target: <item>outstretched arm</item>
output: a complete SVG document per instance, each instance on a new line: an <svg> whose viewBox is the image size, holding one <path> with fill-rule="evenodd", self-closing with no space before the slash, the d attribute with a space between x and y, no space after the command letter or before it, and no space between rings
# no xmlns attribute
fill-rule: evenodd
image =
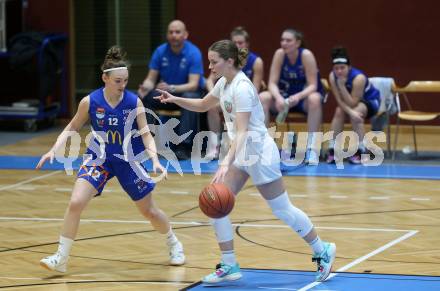
<svg viewBox="0 0 440 291"><path fill-rule="evenodd" d="M70 135L69 132L73 131L78 132L82 127L88 119L89 101L89 96L87 96L82 99L80 103L77 111L75 115L69 123L58 137L55 143L52 147L47 153L42 156L39 162L36 167L36 169L40 169L48 159L52 163L56 152L60 149L61 146L65 144L67 140Z"/></svg>
<svg viewBox="0 0 440 291"><path fill-rule="evenodd" d="M168 92L161 90L157 90L162 94L154 98L158 100L162 103L173 103L181 107L191 111L200 112L205 112L212 108L218 104L218 98L208 93L205 97L201 99L197 99L178 97L173 95Z"/></svg>

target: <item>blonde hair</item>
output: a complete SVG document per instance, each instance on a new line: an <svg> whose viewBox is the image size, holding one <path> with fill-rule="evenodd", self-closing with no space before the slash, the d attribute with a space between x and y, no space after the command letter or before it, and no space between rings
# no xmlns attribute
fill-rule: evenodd
<svg viewBox="0 0 440 291"><path fill-rule="evenodd" d="M216 42L210 46L209 51L213 51L218 53L220 57L226 60L231 59L234 61L234 65L238 70L245 66L247 59L248 53L248 49L244 48L238 49L234 42L230 40L221 40Z"/></svg>

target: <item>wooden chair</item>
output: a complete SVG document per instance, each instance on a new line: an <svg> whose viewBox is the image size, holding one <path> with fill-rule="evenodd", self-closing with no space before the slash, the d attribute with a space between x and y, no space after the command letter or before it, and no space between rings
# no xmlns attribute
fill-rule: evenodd
<svg viewBox="0 0 440 291"><path fill-rule="evenodd" d="M436 118L440 115L440 112L427 112L414 110L409 101L407 94L410 93L440 93L440 81L412 81L404 87L397 87L394 89L396 93L396 98L398 110L394 143L394 148L392 158L394 161L398 139L398 135L400 120L406 120L412 122L412 129L415 155L418 156L415 123L422 121L428 121L432 120ZM399 95L403 96L403 99L405 103L406 110L402 110L400 102Z"/></svg>
<svg viewBox="0 0 440 291"><path fill-rule="evenodd" d="M179 118L181 115L181 111L179 110L170 110L160 109L155 111L157 115L162 116L172 117Z"/></svg>

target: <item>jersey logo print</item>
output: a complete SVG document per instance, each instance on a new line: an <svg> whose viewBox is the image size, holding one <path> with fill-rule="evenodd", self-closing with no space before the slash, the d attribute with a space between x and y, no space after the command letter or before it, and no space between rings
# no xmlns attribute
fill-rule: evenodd
<svg viewBox="0 0 440 291"><path fill-rule="evenodd" d="M114 144L115 144L117 139L118 143L118 144L122 145L122 140L120 132L116 130L115 131L109 130L108 129L106 134L107 136L107 142L110 143L110 141ZM109 136L110 134L110 138Z"/></svg>
<svg viewBox="0 0 440 291"><path fill-rule="evenodd" d="M95 114L98 119L103 119L105 116L105 109L103 108L98 107Z"/></svg>
<svg viewBox="0 0 440 291"><path fill-rule="evenodd" d="M224 106L227 112L230 113L232 112L232 103L227 101L224 101Z"/></svg>

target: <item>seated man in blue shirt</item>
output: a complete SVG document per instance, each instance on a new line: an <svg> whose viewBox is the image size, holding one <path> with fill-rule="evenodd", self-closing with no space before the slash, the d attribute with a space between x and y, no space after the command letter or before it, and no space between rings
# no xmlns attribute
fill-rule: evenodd
<svg viewBox="0 0 440 291"><path fill-rule="evenodd" d="M174 20L168 25L167 42L156 48L150 61L148 74L143 82L139 87L138 94L143 100L144 106L153 110L159 109L176 110L181 110L181 115L178 135L182 135L193 129L193 133L180 144L177 149L176 154L179 159L189 159L193 138L196 132L198 113L182 109L173 104L163 104L152 98L160 94L155 89L165 90L175 95L190 98L201 98L204 86L202 57L199 49L187 39L188 35L185 25L181 20ZM154 123L154 118L151 114L147 114L148 123Z"/></svg>

